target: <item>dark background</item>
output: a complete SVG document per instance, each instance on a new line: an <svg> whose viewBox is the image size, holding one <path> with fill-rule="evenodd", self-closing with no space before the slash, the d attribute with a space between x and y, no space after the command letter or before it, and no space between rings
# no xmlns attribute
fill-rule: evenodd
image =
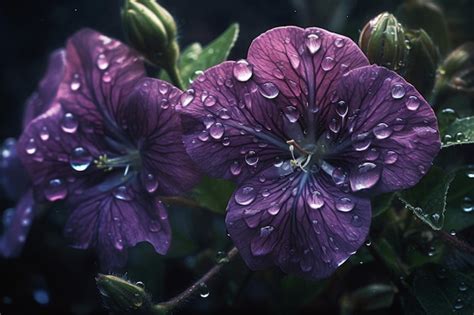
<svg viewBox="0 0 474 315"><path fill-rule="evenodd" d="M21 132L20 125L24 102L34 90L44 71L49 53L56 48L63 46L68 36L83 27L93 28L112 37L123 39L119 15L121 0L45 1L8 1L2 0L0 6L0 141L8 137L17 137ZM61 212L59 208L53 215L44 216L33 225L30 237L20 258L7 261L0 259L0 311L1 315L20 314L108 314L101 306L99 295L95 286L94 277L99 270L93 253L70 249L61 237ZM162 0L162 4L175 16L179 27L179 40L182 47L194 41L206 44L224 31L231 22L239 22L241 27L239 37L230 59L244 58L251 40L261 33L273 27L283 25L318 26L342 33L356 39L361 28L370 18L383 11L393 11L401 1L303 1L246 0L240 1L206 0L193 1L175 0ZM193 262L180 258L166 260L152 253L147 246L142 246L131 255L128 277L136 281L143 280L154 294L155 299L169 298L180 291L209 266L209 262L203 266L198 265L195 274L185 267ZM251 276L239 260L227 274L246 282L236 294L239 308L225 311L238 313L243 309L262 310L273 303L272 291L259 280L271 273L281 277L276 270ZM212 285L210 298L192 301L178 313L198 313L207 311L218 313L226 307L225 297L212 293L227 289L224 274L219 282ZM314 309L320 314L337 312L337 299L329 296L325 302L315 302ZM463 8L469 1L450 1L447 11L457 14L455 9ZM360 267L361 277L367 280L377 266L368 268ZM1 198L0 210L14 206L13 202ZM199 244L201 250L207 246L205 238ZM400 310L396 304L390 312L397 314ZM153 284L154 279L162 279L160 284ZM222 226L220 217L213 219ZM464 25L454 24L459 29L464 29ZM355 284L348 282L348 287Z"/></svg>

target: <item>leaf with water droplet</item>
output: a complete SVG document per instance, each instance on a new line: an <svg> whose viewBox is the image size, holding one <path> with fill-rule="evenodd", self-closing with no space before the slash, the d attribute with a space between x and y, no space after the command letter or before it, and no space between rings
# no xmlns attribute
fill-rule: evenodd
<svg viewBox="0 0 474 315"><path fill-rule="evenodd" d="M443 226L445 218L446 202L448 191L451 183L454 178L455 173L447 173L439 168L433 167L425 177L413 188L403 191L399 196L400 200L405 204L406 208L412 211L419 219L427 224L432 228L439 231Z"/></svg>
<svg viewBox="0 0 474 315"><path fill-rule="evenodd" d="M472 117L468 117L457 119L448 127L444 130L441 136L443 140L442 148L445 148L458 145L473 144L474 142L474 116L470 116Z"/></svg>
<svg viewBox="0 0 474 315"><path fill-rule="evenodd" d="M449 192L447 198L447 204L445 218L444 230L449 231L453 230L457 231L461 231L474 225L474 211L470 211L474 205L470 201L474 200L474 182L473 173L471 167L463 168L457 171L454 179L450 186Z"/></svg>

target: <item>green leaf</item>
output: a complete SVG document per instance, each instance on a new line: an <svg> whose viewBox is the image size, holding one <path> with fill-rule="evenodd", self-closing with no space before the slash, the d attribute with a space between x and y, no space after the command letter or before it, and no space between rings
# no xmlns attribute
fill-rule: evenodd
<svg viewBox="0 0 474 315"><path fill-rule="evenodd" d="M470 116L472 117L468 117L457 119L444 131L443 138L443 142L442 147L444 148L453 146L458 145L470 144L474 143L474 116Z"/></svg>
<svg viewBox="0 0 474 315"><path fill-rule="evenodd" d="M341 314L354 314L354 310L361 311L371 311L390 307L393 303L394 297L397 289L391 285L379 283L374 283L358 289L351 293L343 296L341 299Z"/></svg>
<svg viewBox="0 0 474 315"><path fill-rule="evenodd" d="M389 269L390 268L397 276L402 276L406 274L406 271L400 260L400 256L395 250L393 246L384 238L382 238L372 245L382 258Z"/></svg>
<svg viewBox="0 0 474 315"><path fill-rule="evenodd" d="M194 199L198 202L201 207L207 208L217 213L221 214L225 212L228 202L232 194L235 189L235 184L231 182L226 180L216 179L205 177L198 186L194 189L193 194Z"/></svg>
<svg viewBox="0 0 474 315"><path fill-rule="evenodd" d="M450 187L447 199L447 206L445 216L445 221L444 230L449 231L453 230L460 231L474 225L474 169L467 167L469 168L464 168L458 171Z"/></svg>
<svg viewBox="0 0 474 315"><path fill-rule="evenodd" d="M446 204L446 198L451 182L456 174L452 173L447 174L441 169L433 167L427 175L414 187L408 190L401 192L399 196L400 200L404 203L406 208L410 210L421 220L435 230L440 230L443 226L445 218Z"/></svg>
<svg viewBox="0 0 474 315"><path fill-rule="evenodd" d="M382 214L386 211L390 209L394 197L394 193L387 193L385 194L379 195L373 198L372 201L372 217L374 218Z"/></svg>
<svg viewBox="0 0 474 315"><path fill-rule="evenodd" d="M203 49L199 43L194 43L186 48L181 55L178 65L182 80L187 85L194 79L197 71L203 71L226 60L237 39L239 31L239 25L234 22L228 29L212 42ZM159 78L169 81L168 75L163 70Z"/></svg>
<svg viewBox="0 0 474 315"><path fill-rule="evenodd" d="M414 273L412 286L414 295L421 306L427 314L434 315L444 315L454 313L460 315L472 315L474 311L474 294L472 294L474 287L474 283L473 279L459 272L448 270L439 265L429 264L420 269L416 270Z"/></svg>

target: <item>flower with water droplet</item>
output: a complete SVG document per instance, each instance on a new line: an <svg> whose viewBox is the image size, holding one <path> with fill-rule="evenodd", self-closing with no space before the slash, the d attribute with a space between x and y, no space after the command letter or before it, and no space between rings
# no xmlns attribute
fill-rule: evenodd
<svg viewBox="0 0 474 315"><path fill-rule="evenodd" d="M246 263L253 270L275 265L287 272L314 279L328 276L364 243L368 233L371 217L369 196L410 187L421 178L420 165L427 170L440 147L435 115L429 105L417 91L401 77L386 68L371 65L359 48L348 38L317 28L280 27L266 32L253 41L244 64L252 67L252 75L240 80L235 76L236 62L228 61L205 71L207 81L191 83L196 97L186 106L176 106L190 123L184 136L185 149L198 165L211 176L234 180L238 186L228 204L226 222L228 231ZM225 128L225 137L211 137L206 133L206 141L200 141L204 126L208 126L211 118L214 124L218 122ZM205 95L219 95L219 103L209 107L201 97ZM219 116L224 108L228 114L225 120ZM275 66L281 71L275 76ZM429 128L435 132L421 132ZM224 139L231 139L224 145Z"/></svg>
<svg viewBox="0 0 474 315"><path fill-rule="evenodd" d="M18 145L22 162L29 174L38 197L42 203L64 200L71 212L65 227L65 234L74 246L83 249L93 247L97 250L103 267L109 270L122 266L126 261L127 248L143 241L150 242L158 253L165 254L170 246L171 233L166 210L156 195L177 195L190 188L198 180L198 175L181 142L181 122L179 116L173 108L183 97L183 92L165 82L145 77L144 66L136 53L118 41L111 39L104 43L102 35L86 28L71 37L62 55L66 70L61 78L58 88L47 111L28 124L21 137ZM70 80L81 80L81 89L71 91ZM92 79L101 78L106 70L110 78L110 82ZM44 127L48 130L49 138L43 141ZM84 226L96 226L91 229L83 229ZM165 100L169 106L161 106ZM35 149L30 148L33 142Z"/></svg>

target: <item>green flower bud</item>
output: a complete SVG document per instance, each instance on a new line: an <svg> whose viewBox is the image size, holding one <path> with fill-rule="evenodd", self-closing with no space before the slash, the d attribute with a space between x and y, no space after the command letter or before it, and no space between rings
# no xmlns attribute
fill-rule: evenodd
<svg viewBox="0 0 474 315"><path fill-rule="evenodd" d="M467 42L450 53L439 67L436 73L436 77L434 93L439 93L450 89L466 93L474 96L474 42Z"/></svg>
<svg viewBox="0 0 474 315"><path fill-rule="evenodd" d="M115 276L99 274L96 278L96 283L105 305L115 314L153 314L153 306L151 302L151 297L147 294L143 288L143 285L133 284L121 278Z"/></svg>
<svg viewBox="0 0 474 315"><path fill-rule="evenodd" d="M367 56L370 62L373 63L384 66L393 70L399 70L404 67L408 51L406 43L405 30L393 15L386 12L380 14L367 23L360 34L359 45L362 50Z"/></svg>
<svg viewBox="0 0 474 315"><path fill-rule="evenodd" d="M416 86L418 90L424 94L431 91L435 78L436 70L439 60L439 50L430 37L424 30L420 29L421 30L408 30L406 34L409 50L404 76L409 82Z"/></svg>
<svg viewBox="0 0 474 315"><path fill-rule="evenodd" d="M153 0L126 0L122 10L122 22L127 39L138 51L142 53L147 60L153 64L167 68L174 67L179 57L179 47L176 40L177 27L175 21L168 11Z"/></svg>

